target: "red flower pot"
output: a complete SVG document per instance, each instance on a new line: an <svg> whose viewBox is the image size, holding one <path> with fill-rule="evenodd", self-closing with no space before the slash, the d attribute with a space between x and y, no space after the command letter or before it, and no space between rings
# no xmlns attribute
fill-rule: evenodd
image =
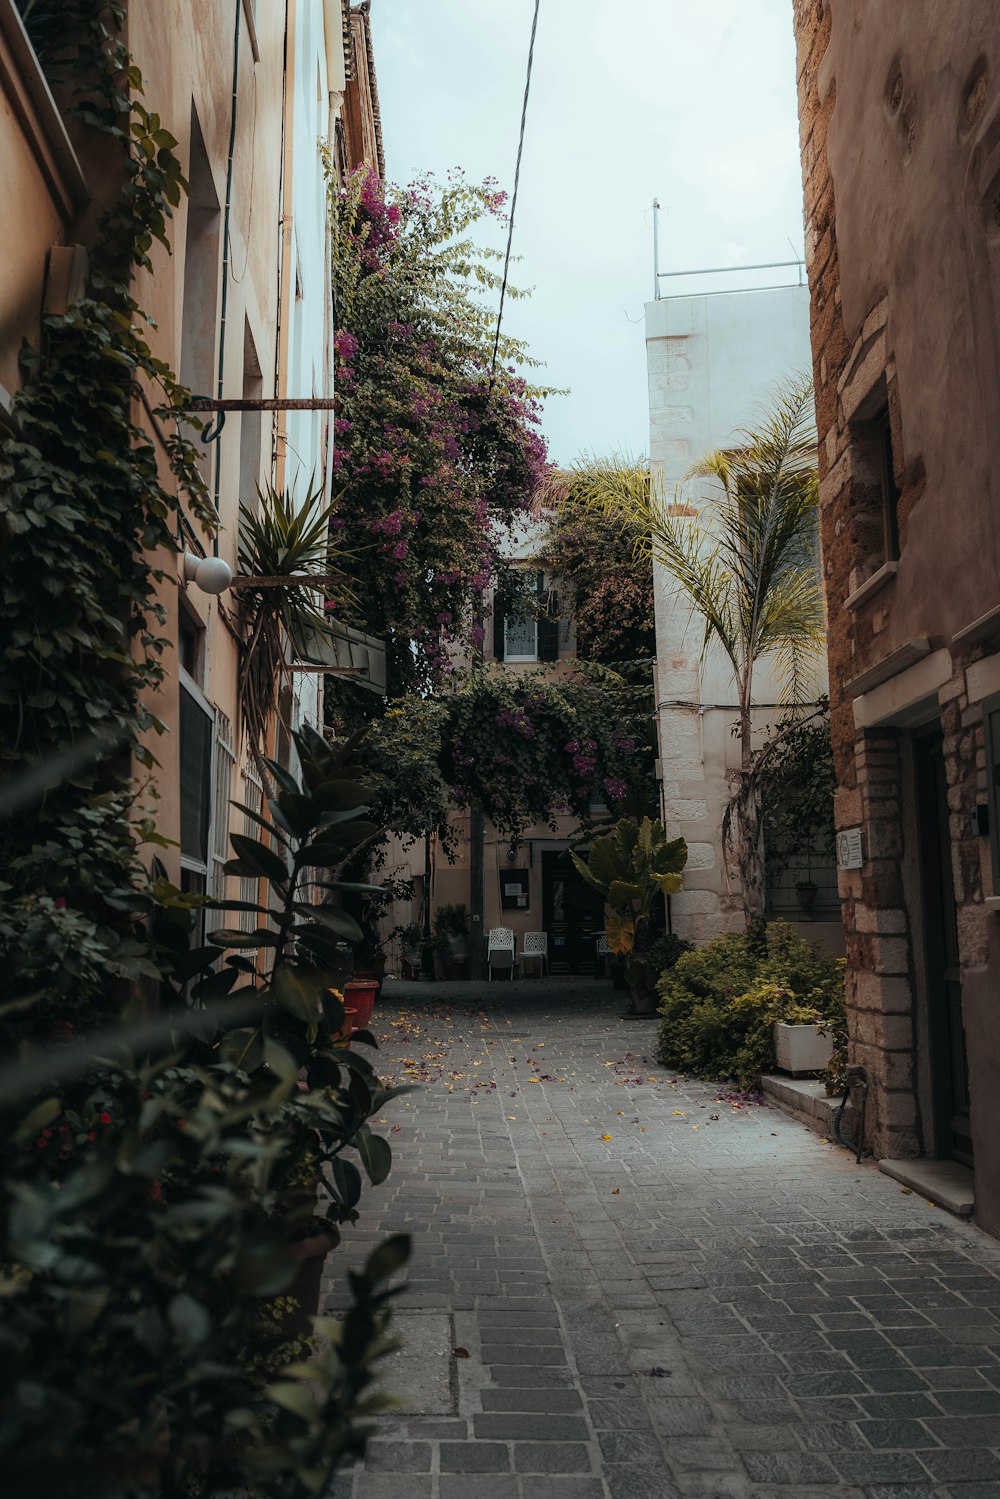
<svg viewBox="0 0 1000 1499"><path fill-rule="evenodd" d="M344 984L345 1003L357 1012L353 1027L357 1030L367 1029L370 1023L377 993L380 986L377 978L354 977Z"/></svg>
<svg viewBox="0 0 1000 1499"><path fill-rule="evenodd" d="M345 1005L344 1010L345 1017L344 1024L339 1031L335 1032L331 1038L334 1044L344 1048L350 1048L351 1037L353 1030L357 1028L357 1012L355 1008Z"/></svg>

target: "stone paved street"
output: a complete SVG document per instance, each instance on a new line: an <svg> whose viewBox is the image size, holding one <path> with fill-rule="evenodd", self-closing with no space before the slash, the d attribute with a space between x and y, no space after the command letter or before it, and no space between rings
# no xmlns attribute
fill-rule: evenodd
<svg viewBox="0 0 1000 1499"><path fill-rule="evenodd" d="M423 1091L390 1106L395 1167L386 1185L365 1195L370 1210L345 1242L355 1262L388 1230L412 1232L415 1250L398 1321L408 1348L387 1366L388 1381L409 1392L409 1408L382 1419L363 1469L337 1477L335 1499L794 1499L996 1499L1000 1492L1000 1246L771 1108L720 1098L718 1089L675 1077L653 1063L654 1023L621 1021L621 998L606 985L553 981L484 986L387 984L375 1022L385 1075L425 1081Z"/></svg>

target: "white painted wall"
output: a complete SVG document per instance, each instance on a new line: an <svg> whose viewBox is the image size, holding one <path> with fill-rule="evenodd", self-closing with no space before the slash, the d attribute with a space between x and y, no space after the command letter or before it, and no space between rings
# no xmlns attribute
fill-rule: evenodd
<svg viewBox="0 0 1000 1499"><path fill-rule="evenodd" d="M707 491L707 481L683 479L690 467L709 451L736 443L738 428L751 425L779 382L810 371L808 287L795 287L667 298L645 304L650 423L650 458L655 480L685 503L697 506ZM663 813L669 836L685 836L690 853L683 891L672 899L673 925L682 936L699 941L743 926L739 894L729 889L722 855L721 820L729 793L727 773L739 764L738 743L730 731L736 716L736 694L728 665L716 655L702 659L702 626L662 568L653 566L657 645L656 685ZM781 695L768 672L760 672L754 698L762 706L755 718L762 726L781 715L764 707ZM816 691L825 689L825 678L819 677Z"/></svg>

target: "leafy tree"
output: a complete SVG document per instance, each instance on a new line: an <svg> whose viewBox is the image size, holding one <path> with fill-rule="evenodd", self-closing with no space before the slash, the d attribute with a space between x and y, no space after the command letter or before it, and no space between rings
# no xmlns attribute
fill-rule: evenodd
<svg viewBox="0 0 1000 1499"><path fill-rule="evenodd" d="M793 702L808 696L810 667L815 665L823 644L823 602L814 551L818 497L811 384L804 380L779 391L755 428L741 429L734 447L707 454L688 476L715 480L694 511L667 498L651 480L649 466L615 458L582 460L570 471L580 500L608 515L623 515L641 533L635 556L661 564L702 622L704 650L720 649L732 669L738 701L741 763L722 830L738 867L747 922L764 940L765 883L760 798L754 768L752 708L755 674L766 662L777 669Z"/></svg>
<svg viewBox="0 0 1000 1499"><path fill-rule="evenodd" d="M819 850L832 855L835 844L834 798L836 779L830 735L828 700L824 695L810 711L793 713L782 719L755 758L755 770L761 801L767 868L772 875L786 867L792 859Z"/></svg>
<svg viewBox="0 0 1000 1499"><path fill-rule="evenodd" d="M615 667L633 680L643 673L647 678L656 647L655 637L652 560L635 556L641 533L621 512L596 513L579 494L573 471L555 470L543 482L541 496L546 507L547 533L538 564L558 577L560 586L568 591L575 621L577 658Z"/></svg>

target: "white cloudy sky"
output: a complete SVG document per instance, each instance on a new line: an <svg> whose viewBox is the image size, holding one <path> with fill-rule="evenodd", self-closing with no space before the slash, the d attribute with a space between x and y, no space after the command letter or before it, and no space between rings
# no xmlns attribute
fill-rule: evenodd
<svg viewBox="0 0 1000 1499"><path fill-rule="evenodd" d="M564 462L585 449L645 451L648 442L642 306L653 292L651 201L661 201L661 270L787 260L801 252L802 220L791 0L541 0L514 247L523 258L514 275L536 289L532 300L508 307L510 330L526 337L546 365L545 380L572 392L549 400L544 423L553 458ZM494 174L508 189L512 184L533 0L373 0L372 19L388 177L404 183L428 168L440 174L459 164L475 179ZM773 282L771 275L661 283L674 292Z"/></svg>

